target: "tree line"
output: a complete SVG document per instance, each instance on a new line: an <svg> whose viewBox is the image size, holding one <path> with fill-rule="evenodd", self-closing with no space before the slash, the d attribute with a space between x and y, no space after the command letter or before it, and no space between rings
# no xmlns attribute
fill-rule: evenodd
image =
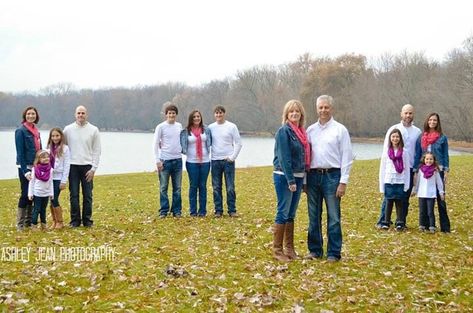
<svg viewBox="0 0 473 313"><path fill-rule="evenodd" d="M141 86L130 88L86 89L76 90L70 83L62 83L44 88L38 92L10 93L0 91L0 128L14 128L20 123L22 109L31 105L38 107L41 117L39 126L46 129L55 126L63 127L73 121L75 107L81 103L88 108L91 122L105 130L133 131L137 130L150 131L163 119L162 103L171 100L179 107L179 119L183 124L187 124L187 115L194 109L200 109L207 124L213 121L213 108L217 103L226 106L228 119L235 122L243 132L274 133L281 123L282 106L290 99L300 99L306 106L308 124L316 120L315 99L322 94L332 95L335 100L335 118L346 125L352 136L365 137L383 137L387 127L399 121L400 106L407 103L413 104L416 110L416 123L421 129L425 116L432 111L440 113L444 131L450 139L473 142L473 50L473 36L466 39L461 47L451 51L442 62L429 59L422 53L386 54L370 61L363 55L347 54L336 57L313 57L307 53L300 56L296 61L277 66L258 66L237 72L233 77L214 81L195 87L176 82L150 86Z"/></svg>

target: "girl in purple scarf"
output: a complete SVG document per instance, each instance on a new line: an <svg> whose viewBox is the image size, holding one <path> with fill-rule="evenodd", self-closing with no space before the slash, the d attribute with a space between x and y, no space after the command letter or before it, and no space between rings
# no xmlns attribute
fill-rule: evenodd
<svg viewBox="0 0 473 313"><path fill-rule="evenodd" d="M382 229L389 229L391 222L391 216L394 204L396 207L396 212L397 216L396 221L396 230L402 230L403 219L402 216L402 203L406 197L405 192L409 189L410 181L409 175L408 156L407 152L403 150L404 144L402 135L399 129L393 129L389 135L389 144L382 156L380 168L380 191L384 193L387 202L386 208L385 219L382 223Z"/></svg>
<svg viewBox="0 0 473 313"><path fill-rule="evenodd" d="M41 229L46 229L46 209L49 199L54 197L53 186L53 180L52 169L50 161L50 153L46 150L39 150L36 155L32 171L31 180L29 181L28 198L33 201L33 209L32 224L36 229L38 222L38 215L40 216L41 222Z"/></svg>

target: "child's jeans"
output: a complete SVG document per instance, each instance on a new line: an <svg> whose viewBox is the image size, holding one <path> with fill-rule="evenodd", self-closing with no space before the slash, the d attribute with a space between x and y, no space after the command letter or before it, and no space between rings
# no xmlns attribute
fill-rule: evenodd
<svg viewBox="0 0 473 313"><path fill-rule="evenodd" d="M426 228L431 227L435 227L435 214L434 212L435 198L419 198L419 226L422 226ZM427 216L428 218L429 225L423 225L427 220Z"/></svg>
<svg viewBox="0 0 473 313"><path fill-rule="evenodd" d="M54 196L52 200L51 201L53 207L58 207L60 206L59 201L59 196L61 191L60 187L61 181L59 180L53 180Z"/></svg>
<svg viewBox="0 0 473 313"><path fill-rule="evenodd" d="M34 196L33 201L34 206L33 210L32 219L32 224L37 226L38 222L38 214L40 217L41 223L45 224L46 222L46 208L48 203L49 197L42 197Z"/></svg>

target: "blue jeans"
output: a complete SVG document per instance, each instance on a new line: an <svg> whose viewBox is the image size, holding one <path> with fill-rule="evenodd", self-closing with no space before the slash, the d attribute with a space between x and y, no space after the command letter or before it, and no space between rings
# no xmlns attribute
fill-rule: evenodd
<svg viewBox="0 0 473 313"><path fill-rule="evenodd" d="M33 226L38 224L38 214L40 217L41 223L46 224L46 209L48 202L49 198L48 196L44 197L40 197L34 196L33 201L34 208L33 206L32 222Z"/></svg>
<svg viewBox="0 0 473 313"><path fill-rule="evenodd" d="M434 227L435 227L435 216L434 212L435 198L419 198L419 226L424 226L425 228Z"/></svg>
<svg viewBox="0 0 473 313"><path fill-rule="evenodd" d="M410 185L409 189L405 192L405 196L402 202L402 209L401 216L399 216L399 222L396 224L405 227L406 225L407 217L409 209L410 201L409 202L413 187L413 181L414 175L412 167L410 170ZM382 224L385 219L386 203L386 199L387 198L383 197L383 201L381 205L380 214L377 224L379 226L383 225Z"/></svg>
<svg viewBox="0 0 473 313"><path fill-rule="evenodd" d="M93 181L87 182L86 177L86 173L91 169L91 165L74 165L70 164L69 183L70 199L71 213L70 211L71 219L70 225L73 227L78 227L81 223L87 227L93 225L92 215L93 187ZM81 214L79 196L80 186L82 189L82 218Z"/></svg>
<svg viewBox="0 0 473 313"><path fill-rule="evenodd" d="M182 159L178 159L166 160L163 161L163 169L159 172L160 192L160 206L159 215L164 216L168 214L170 208L169 204L168 191L169 179L171 179L172 185L172 202L171 211L174 216L181 216L182 203L181 198L182 170Z"/></svg>
<svg viewBox="0 0 473 313"><path fill-rule="evenodd" d="M59 201L59 196L61 191L60 187L61 181L59 180L53 180L54 197L53 198L51 201L53 207L58 207L60 206Z"/></svg>
<svg viewBox="0 0 473 313"><path fill-rule="evenodd" d="M210 162L202 163L194 163L186 162L186 169L188 174L189 180L189 193L190 215L193 216L199 215L200 216L205 216L207 211L206 212L207 192L207 180L209 175L210 169ZM199 195L199 208L197 211L197 192Z"/></svg>
<svg viewBox="0 0 473 313"><path fill-rule="evenodd" d="M297 187L295 192L291 192L285 175L273 174L273 179L276 193L277 197L277 211L275 221L275 223L279 224L283 224L287 223L294 222L295 217L301 194L303 182L303 178L295 177Z"/></svg>
<svg viewBox="0 0 473 313"><path fill-rule="evenodd" d="M327 256L341 259L342 237L340 203L340 198L335 195L339 184L341 175L340 169L329 173L319 173L310 171L307 176L307 185L308 207L309 218L308 241L308 250L318 257L323 257L323 242L322 227L321 223L322 219L322 204L324 200L327 210L327 235L328 239L327 250Z"/></svg>
<svg viewBox="0 0 473 313"><path fill-rule="evenodd" d="M227 199L227 203L228 213L236 213L236 206L235 177L235 163L224 160L211 160L211 171L213 192L213 196L215 209L215 213L222 214L223 212L222 179L224 175L225 178L226 191Z"/></svg>

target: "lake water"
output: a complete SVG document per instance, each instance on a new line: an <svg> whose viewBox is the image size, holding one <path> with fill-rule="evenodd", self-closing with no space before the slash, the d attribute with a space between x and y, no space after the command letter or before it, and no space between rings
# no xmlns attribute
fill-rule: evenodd
<svg viewBox="0 0 473 313"><path fill-rule="evenodd" d="M153 133L148 133L101 132L102 153L97 174L137 173L138 172L151 172L155 170L154 158L152 149ZM274 142L274 138L256 137L242 137L243 147L236 161L236 166L240 168L272 165ZM16 164L16 155L14 139L14 130L9 131L0 131L0 145L1 149L0 158L0 179L7 179L16 178L18 174ZM353 148L356 160L374 159L379 158L382 151L382 144L369 144L353 143ZM41 131L41 137L45 148L49 132L47 131ZM450 151L450 155L460 154L460 152L454 151Z"/></svg>

